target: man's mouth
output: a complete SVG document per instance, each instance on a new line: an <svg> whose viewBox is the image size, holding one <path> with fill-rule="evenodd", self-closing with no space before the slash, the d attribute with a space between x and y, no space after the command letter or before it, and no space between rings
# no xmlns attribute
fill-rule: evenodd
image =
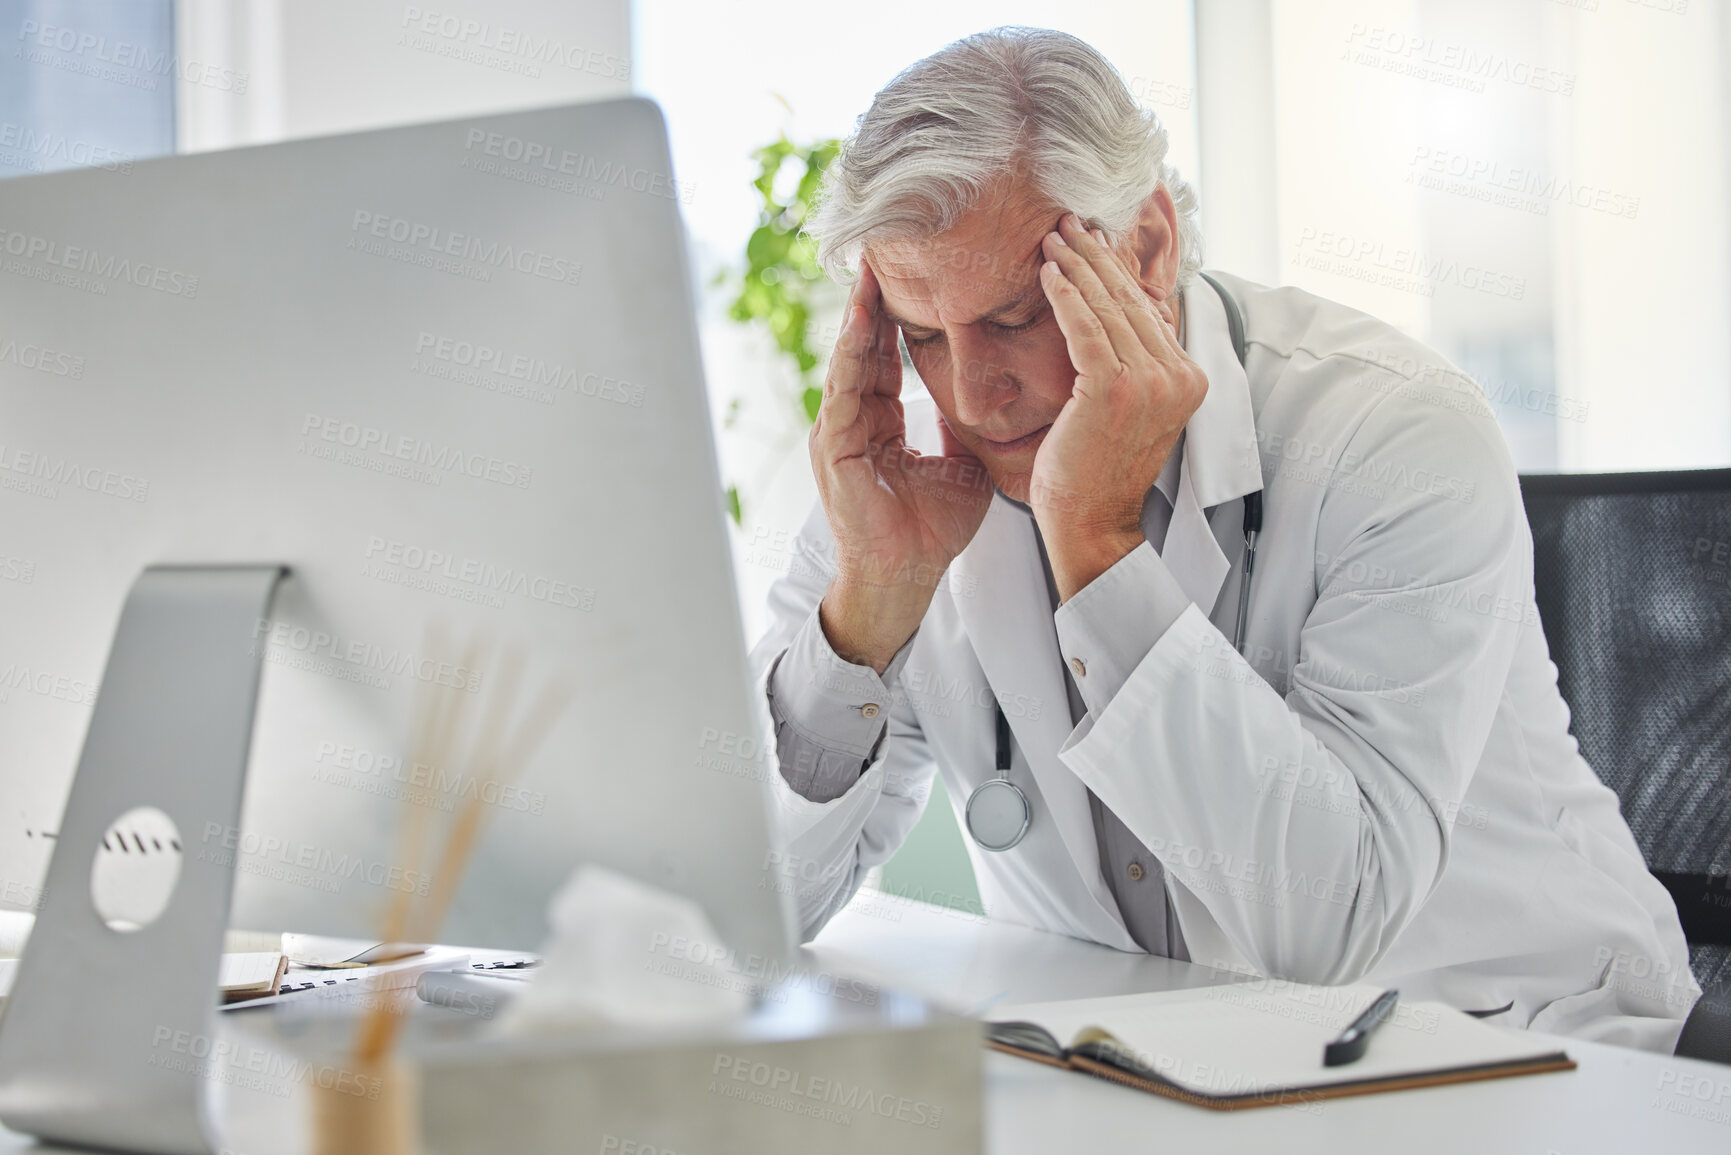
<svg viewBox="0 0 1731 1155"><path fill-rule="evenodd" d="M995 453L1008 454L1036 447L1043 436L1051 427L1049 423L1029 433L1010 440L999 440L980 434L981 438Z"/></svg>

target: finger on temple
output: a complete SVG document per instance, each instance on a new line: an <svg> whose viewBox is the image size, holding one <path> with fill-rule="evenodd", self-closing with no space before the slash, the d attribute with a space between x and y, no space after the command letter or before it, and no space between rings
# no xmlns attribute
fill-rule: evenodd
<svg viewBox="0 0 1731 1155"><path fill-rule="evenodd" d="M818 436L822 438L832 436L851 425L858 418L864 367L863 346L872 339L869 318L863 307L856 303L847 309L835 356L831 360L818 418Z"/></svg>
<svg viewBox="0 0 1731 1155"><path fill-rule="evenodd" d="M1115 376L1121 364L1111 340L1099 318L1073 283L1052 262L1042 267L1041 280L1059 326L1066 339L1072 364L1079 375L1107 380Z"/></svg>
<svg viewBox="0 0 1731 1155"><path fill-rule="evenodd" d="M1128 322L1143 346L1156 355L1173 344L1163 331L1162 320L1149 305L1149 295L1126 262L1125 258L1107 243L1103 231L1092 228L1078 242L1078 250L1100 280L1105 289L1121 307Z"/></svg>
<svg viewBox="0 0 1731 1155"><path fill-rule="evenodd" d="M900 349L898 344L899 330L882 307L881 285L866 259L862 258L860 268L861 303L867 310L871 323L869 343L860 351L860 357L866 364L867 375L863 380L864 391L899 396L902 382Z"/></svg>
<svg viewBox="0 0 1731 1155"><path fill-rule="evenodd" d="M1126 315L1123 303L1109 289L1095 263L1102 255L1093 238L1074 226L1061 222L1060 237L1065 243L1048 240L1044 249L1059 266L1064 275L1078 290L1087 306L1095 313L1120 362L1129 362L1143 350L1143 338Z"/></svg>

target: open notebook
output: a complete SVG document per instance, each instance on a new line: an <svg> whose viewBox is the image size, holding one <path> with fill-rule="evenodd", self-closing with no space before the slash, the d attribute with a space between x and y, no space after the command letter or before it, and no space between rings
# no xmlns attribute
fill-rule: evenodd
<svg viewBox="0 0 1731 1155"><path fill-rule="evenodd" d="M1091 1074L1156 1094L1220 1110L1309 1101L1440 1084L1571 1069L1576 1065L1550 1041L1488 1025L1441 1003L1401 1003L1392 1018L1375 1031L1365 1057L1344 1066L1324 1067L1323 1048L1382 993L1372 986L1325 987L1263 980L1199 989L1040 1004L1005 1009L987 1027L987 1045L1010 1054Z"/></svg>

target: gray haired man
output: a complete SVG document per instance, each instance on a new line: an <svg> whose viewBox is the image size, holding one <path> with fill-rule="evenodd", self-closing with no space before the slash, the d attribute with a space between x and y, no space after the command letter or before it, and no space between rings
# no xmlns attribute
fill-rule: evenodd
<svg viewBox="0 0 1731 1155"><path fill-rule="evenodd" d="M826 268L856 277L809 446L821 499L800 538L806 555L771 592L772 626L753 654L777 736L777 811L806 934L814 934L907 835L940 772L964 826L989 914L1107 944L1307 982L1376 982L1520 1025L1669 1050L1698 992L1671 897L1647 871L1613 797L1578 754L1532 599L1531 543L1506 445L1476 385L1432 351L1379 321L1295 289L1269 289L1222 273L1203 277L1196 197L1166 161L1167 135L1092 47L1055 31L1002 29L967 38L912 66L880 91L831 170L814 230ZM922 455L902 399L898 333L936 408L935 453ZM1011 837L981 831L977 791L1010 799ZM1261 532L1252 576L1247 528Z"/></svg>

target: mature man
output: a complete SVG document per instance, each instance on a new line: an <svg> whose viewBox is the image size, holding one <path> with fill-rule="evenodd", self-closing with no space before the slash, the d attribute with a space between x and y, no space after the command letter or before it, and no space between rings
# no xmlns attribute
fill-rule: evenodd
<svg viewBox="0 0 1731 1155"><path fill-rule="evenodd" d="M802 535L803 559L771 594L773 625L753 654L777 737L779 815L805 933L814 934L907 835L939 771L958 808L989 914L1111 945L1315 983L1380 982L1507 1022L1669 1051L1698 992L1671 897L1649 874L1611 793L1578 755L1532 600L1531 543L1506 445L1477 387L1433 352L1376 320L1303 292L1201 275L1195 195L1165 160L1167 135L1097 51L1062 33L1008 28L964 39L906 70L878 94L832 168L814 230L827 268L858 272L809 447L822 501ZM902 406L898 332L938 411L939 453L918 455ZM1247 530L1261 529L1251 580Z"/></svg>

